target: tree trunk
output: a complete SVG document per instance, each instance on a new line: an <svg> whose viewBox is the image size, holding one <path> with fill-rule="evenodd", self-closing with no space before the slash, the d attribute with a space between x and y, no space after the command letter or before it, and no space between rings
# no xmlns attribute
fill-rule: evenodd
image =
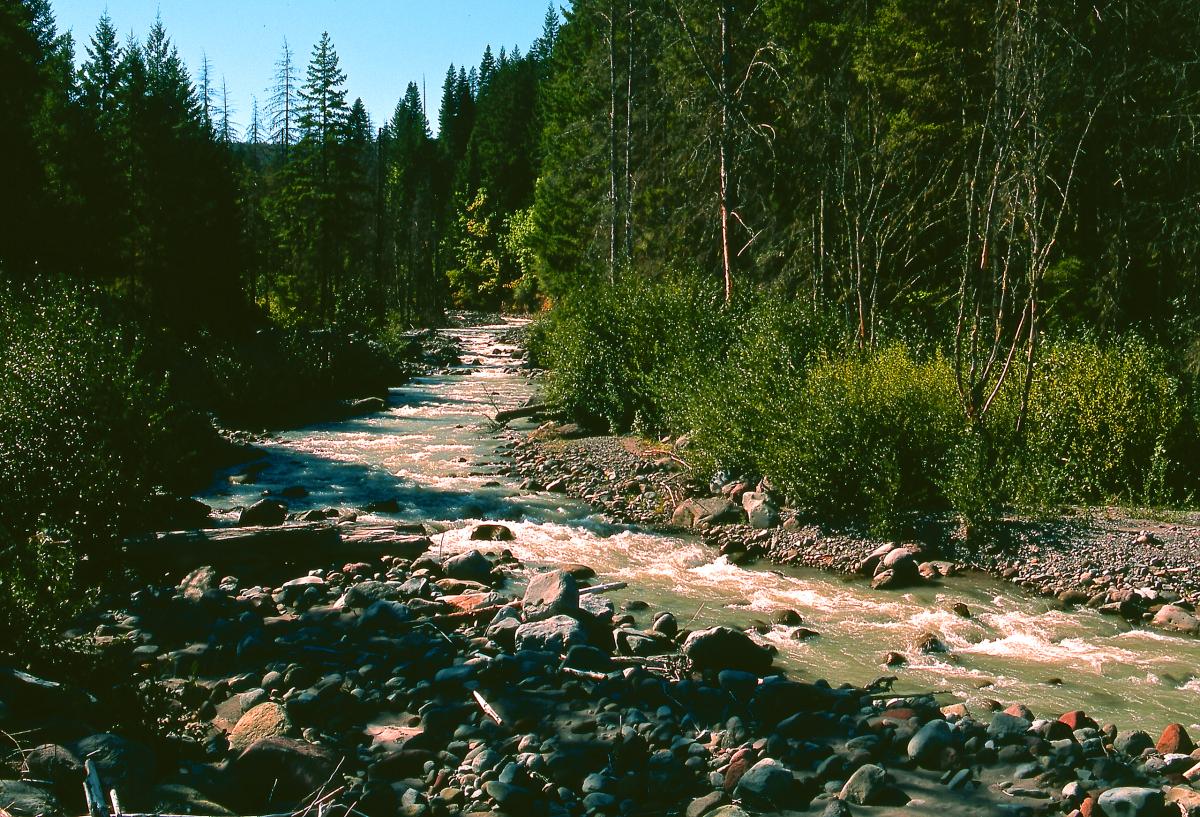
<svg viewBox="0 0 1200 817"><path fill-rule="evenodd" d="M719 73L720 115L719 146L719 211L725 302L729 303L732 298L732 259L730 249L729 222L729 121L730 109L729 86L729 68L731 57L731 48L729 26L730 6L724 2L719 15L721 50Z"/></svg>

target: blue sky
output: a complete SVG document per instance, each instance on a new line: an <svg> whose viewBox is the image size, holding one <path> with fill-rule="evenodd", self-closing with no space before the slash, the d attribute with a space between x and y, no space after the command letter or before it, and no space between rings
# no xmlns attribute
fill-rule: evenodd
<svg viewBox="0 0 1200 817"><path fill-rule="evenodd" d="M301 71L322 31L329 31L348 81L349 100L361 95L376 126L388 117L409 81L421 82L424 75L429 97L427 104L430 120L436 120L441 86L448 65L476 65L486 45L520 47L523 53L541 32L548 0L51 0L60 31L72 31L79 61L101 15L106 8L123 41L131 31L142 40L158 13L195 79L205 52L218 82L223 75L227 82L234 121L243 126L249 122L252 96L258 96L260 109L264 106L285 35ZM556 8L570 3L555 0Z"/></svg>

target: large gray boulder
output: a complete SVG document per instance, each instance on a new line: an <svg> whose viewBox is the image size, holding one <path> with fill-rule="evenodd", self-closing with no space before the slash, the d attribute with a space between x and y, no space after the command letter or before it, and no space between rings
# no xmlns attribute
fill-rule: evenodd
<svg viewBox="0 0 1200 817"><path fill-rule="evenodd" d="M698 669L737 669L758 673L764 672L771 666L772 654L767 648L757 643L743 632L725 626L718 626L690 633L684 643L681 651Z"/></svg>
<svg viewBox="0 0 1200 817"><path fill-rule="evenodd" d="M777 507L766 493L754 492L746 492L742 497L742 506L747 516L748 524L752 527L762 529L773 528L779 524L779 512Z"/></svg>
<svg viewBox="0 0 1200 817"><path fill-rule="evenodd" d="M461 580L485 583L491 578L492 564L484 555L477 550L472 550L465 553L455 555L447 558L443 564L443 571L447 577Z"/></svg>
<svg viewBox="0 0 1200 817"><path fill-rule="evenodd" d="M525 621L539 621L558 615L577 616L580 609L580 598L577 582L571 574L560 570L552 570L535 575L531 578L523 598L523 608Z"/></svg>
<svg viewBox="0 0 1200 817"><path fill-rule="evenodd" d="M1159 788L1117 787L1108 790L1100 794L1097 803L1105 817L1160 817L1164 812L1164 794Z"/></svg>
<svg viewBox="0 0 1200 817"><path fill-rule="evenodd" d="M887 787L887 772L882 768L873 764L864 764L853 773L843 786L839 794L841 800L858 805L876 805L882 801L884 792Z"/></svg>
<svg viewBox="0 0 1200 817"><path fill-rule="evenodd" d="M558 615L540 621L528 622L517 627L514 636L516 650L526 649L551 652L560 654L566 652L569 647L586 642L586 634L581 624L570 616Z"/></svg>
<svg viewBox="0 0 1200 817"><path fill-rule="evenodd" d="M722 497L712 497L701 499L687 499L678 506L672 515L672 524L679 527L693 529L710 526L741 523L745 521L744 512L730 500Z"/></svg>
<svg viewBox="0 0 1200 817"><path fill-rule="evenodd" d="M955 741L954 733L950 726L945 720L938 719L930 721L921 727L908 743L907 749L908 757L924 768L938 768L943 751L952 746Z"/></svg>
<svg viewBox="0 0 1200 817"><path fill-rule="evenodd" d="M795 782L792 773L772 758L764 758L746 771L737 784L734 794L742 803L753 808L768 810L776 810L786 805L799 805L788 802L795 799Z"/></svg>
<svg viewBox="0 0 1200 817"><path fill-rule="evenodd" d="M994 715L988 729L988 736L998 742L1012 741L1023 737L1029 730L1032 724L1029 720L1003 712L999 712Z"/></svg>

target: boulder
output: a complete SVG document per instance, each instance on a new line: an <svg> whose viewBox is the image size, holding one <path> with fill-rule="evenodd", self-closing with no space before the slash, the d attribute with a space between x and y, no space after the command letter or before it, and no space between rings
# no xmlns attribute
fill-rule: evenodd
<svg viewBox="0 0 1200 817"><path fill-rule="evenodd" d="M988 727L988 736L999 743L1018 740L1028 732L1032 725L1030 720L1004 712L1000 712L994 715Z"/></svg>
<svg viewBox="0 0 1200 817"><path fill-rule="evenodd" d="M484 555L477 550L472 550L465 553L455 555L446 559L443 564L443 571L449 578L486 583L491 578L492 564Z"/></svg>
<svg viewBox="0 0 1200 817"><path fill-rule="evenodd" d="M580 597L577 582L571 574L560 570L552 570L534 575L530 580L523 598L523 612L526 621L537 621L560 615L577 616L580 609Z"/></svg>
<svg viewBox="0 0 1200 817"><path fill-rule="evenodd" d="M1160 754L1191 754L1195 747L1190 737L1183 726L1178 723L1172 723L1165 728L1156 745L1156 751Z"/></svg>
<svg viewBox="0 0 1200 817"><path fill-rule="evenodd" d="M791 772L772 758L764 758L756 763L740 778L733 795L744 804L753 808L765 810L777 810L786 804L790 808L796 808L799 804L792 802L795 798L795 782Z"/></svg>
<svg viewBox="0 0 1200 817"><path fill-rule="evenodd" d="M61 817L64 812L58 800L52 792L41 786L25 781L0 779L0 813L8 814L14 817Z"/></svg>
<svg viewBox="0 0 1200 817"><path fill-rule="evenodd" d="M382 600L395 600L399 594L399 590L396 585L378 581L368 580L351 585L344 594L344 599L346 606L355 609L365 609Z"/></svg>
<svg viewBox="0 0 1200 817"><path fill-rule="evenodd" d="M1152 626L1193 635L1200 635L1200 619L1190 612L1179 606L1167 604L1158 610L1152 620Z"/></svg>
<svg viewBox="0 0 1200 817"><path fill-rule="evenodd" d="M102 733L86 737L67 746L71 753L80 758L90 759L96 763L97 769L106 786L125 792L137 791L149 785L154 778L155 768L154 752L146 746L111 733Z"/></svg>
<svg viewBox="0 0 1200 817"><path fill-rule="evenodd" d="M263 801L270 797L267 806L289 806L297 804L323 786L333 775L338 766L339 757L329 749L291 738L276 736L261 739L253 743L238 756L231 767L237 783L236 792L246 798L245 803L262 807Z"/></svg>
<svg viewBox="0 0 1200 817"><path fill-rule="evenodd" d="M727 669L739 669L759 673L766 671L771 665L771 652L742 632L728 627L718 626L690 633L682 646L682 652L697 668L718 670Z"/></svg>
<svg viewBox="0 0 1200 817"><path fill-rule="evenodd" d="M199 601L205 593L217 587L219 577L214 567L210 566L203 566L192 571L180 582L178 589L184 598L190 601Z"/></svg>
<svg viewBox="0 0 1200 817"><path fill-rule="evenodd" d="M506 526L499 524L494 524L489 523L475 526L472 531L469 538L474 541L511 541L515 539L513 531Z"/></svg>
<svg viewBox="0 0 1200 817"><path fill-rule="evenodd" d="M1165 802L1168 807L1172 806L1179 811L1182 817L1200 817L1200 792L1187 786L1176 786L1169 789L1165 795Z"/></svg>
<svg viewBox="0 0 1200 817"><path fill-rule="evenodd" d="M918 569L918 565L912 551L906 548L896 548L889 551L879 559L872 583L872 587L887 589L892 589L905 587L920 583L922 578Z"/></svg>
<svg viewBox="0 0 1200 817"><path fill-rule="evenodd" d="M1114 741L1114 749L1130 757L1139 757L1145 750L1154 746L1155 742L1146 732L1138 730L1126 730L1118 733Z"/></svg>
<svg viewBox="0 0 1200 817"><path fill-rule="evenodd" d="M1160 789L1137 787L1118 787L1107 790L1100 794L1097 803L1105 817L1161 817L1164 810L1164 794Z"/></svg>
<svg viewBox="0 0 1200 817"><path fill-rule="evenodd" d="M762 529L773 528L779 524L779 510L766 493L755 492L751 491L742 495L741 502L743 509L746 513L748 522L751 527Z"/></svg>
<svg viewBox="0 0 1200 817"><path fill-rule="evenodd" d="M240 753L257 741L264 738L284 736L292 730L292 724L284 707L274 701L267 701L253 707L241 716L227 738L232 752Z"/></svg>
<svg viewBox="0 0 1200 817"><path fill-rule="evenodd" d="M366 632L384 631L393 630L411 621L413 617L412 611L409 606L397 601L389 600L381 600L375 602L365 609L358 619L357 625L360 630Z"/></svg>
<svg viewBox="0 0 1200 817"><path fill-rule="evenodd" d="M239 526L275 526L280 525L287 519L288 505L278 501L267 499L263 499L241 510L238 521Z"/></svg>
<svg viewBox="0 0 1200 817"><path fill-rule="evenodd" d="M517 650L534 650L552 652L558 654L564 653L573 645L586 643L586 634L581 624L573 618L563 615L557 615L543 620L522 624L515 629L514 642Z"/></svg>
<svg viewBox="0 0 1200 817"><path fill-rule="evenodd" d="M953 731L945 720L936 719L928 722L910 739L907 748L908 757L924 768L936 769L941 767L941 759L945 750L953 746L955 741Z"/></svg>
<svg viewBox="0 0 1200 817"><path fill-rule="evenodd" d="M672 524L679 527L694 529L700 527L739 523L745 521L743 510L725 497L711 497L703 499L687 499L678 506L672 515Z"/></svg>
<svg viewBox="0 0 1200 817"><path fill-rule="evenodd" d="M1072 732L1083 728L1098 729L1099 727L1095 720L1086 715L1085 711L1079 710L1069 712L1065 713L1058 718L1058 721L1067 725Z"/></svg>
<svg viewBox="0 0 1200 817"><path fill-rule="evenodd" d="M865 764L857 769L844 784L839 794L840 800L859 805L877 805L882 801L884 793L887 787L887 772L882 768L873 764Z"/></svg>

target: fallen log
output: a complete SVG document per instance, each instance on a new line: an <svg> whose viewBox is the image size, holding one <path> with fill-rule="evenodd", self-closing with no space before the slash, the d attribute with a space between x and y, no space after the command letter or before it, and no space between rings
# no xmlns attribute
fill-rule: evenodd
<svg viewBox="0 0 1200 817"><path fill-rule="evenodd" d="M529 417L541 412L545 411L549 408L547 404L543 403L537 403L521 407L499 411L492 420L496 423L503 425L515 419Z"/></svg>
<svg viewBox="0 0 1200 817"><path fill-rule="evenodd" d="M322 522L278 526L205 529L167 532L126 540L124 544L125 556L130 563L167 567L193 568L202 564L227 567L263 564L274 565L300 561L330 561L374 559L387 555L412 559L424 553L432 544L427 537L399 533L393 528L336 526Z"/></svg>

